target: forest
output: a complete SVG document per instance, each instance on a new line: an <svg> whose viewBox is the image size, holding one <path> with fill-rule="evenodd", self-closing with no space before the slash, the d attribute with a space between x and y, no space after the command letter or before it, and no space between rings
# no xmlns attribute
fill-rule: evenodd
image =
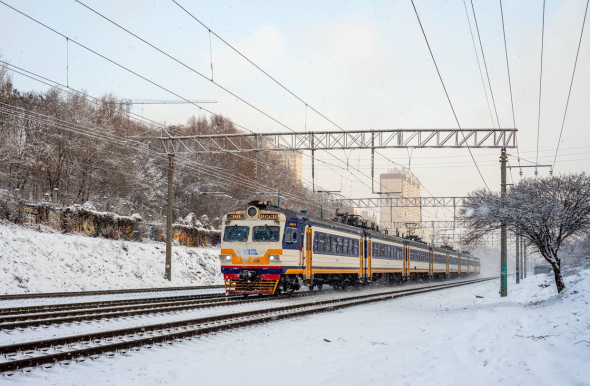
<svg viewBox="0 0 590 386"><path fill-rule="evenodd" d="M189 117L184 125L166 126L126 112L124 103L112 94L96 99L73 89L52 87L43 92L18 90L14 85L10 71L0 66L0 188L24 201L33 203L50 199L57 188L58 204L65 206L91 201L98 209L125 215L138 213L146 220L161 221L166 209L167 185L167 155L154 150L149 143L128 139L133 136L169 134L198 135L241 132L229 120L221 116L203 117ZM320 214L320 205L328 202L325 194L314 193L296 173L287 166L287 156L293 156L293 152L260 152L240 154L179 154L175 155L174 186L174 217L180 218L192 213L216 218L233 209L242 208L251 200L258 199L277 201L277 192L281 190L281 205L294 210L306 209L309 213Z"/></svg>

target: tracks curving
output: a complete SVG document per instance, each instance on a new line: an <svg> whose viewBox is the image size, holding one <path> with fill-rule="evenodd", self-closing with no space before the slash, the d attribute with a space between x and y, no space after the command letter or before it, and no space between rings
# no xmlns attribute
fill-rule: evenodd
<svg viewBox="0 0 590 386"><path fill-rule="evenodd" d="M317 313L405 296L472 284L496 278L486 278L431 285L408 289L399 289L376 293L341 297L292 305L272 307L264 309L164 323L94 333L0 346L0 355L4 358L0 362L0 372L12 372L20 369L27 371L35 366L50 367L57 363L66 365L76 361L82 361L104 355L126 354L130 352L178 341L189 340L193 337L213 332Z"/></svg>

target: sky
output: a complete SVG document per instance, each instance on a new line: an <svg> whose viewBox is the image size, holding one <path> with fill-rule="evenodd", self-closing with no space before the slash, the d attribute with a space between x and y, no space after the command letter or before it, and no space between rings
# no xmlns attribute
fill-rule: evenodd
<svg viewBox="0 0 590 386"><path fill-rule="evenodd" d="M178 0L187 10L311 106L345 129L454 128L458 127L443 90L410 1L200 1ZM211 76L211 62L215 81L293 130L339 130L329 122L304 107L306 105L281 88L215 37L170 0L132 2L85 0L81 1L206 76L199 76L111 24L75 1L1 0L77 41L187 99L213 99L218 103L202 105L255 132L275 132L288 130L204 79ZM551 164L559 138L586 2L546 0L546 9L540 123L538 128L542 13L542 0L504 0L503 5L514 105L513 121L499 1L473 0L500 127L518 127L518 150L509 148L510 165L518 165L517 155L534 163L539 149L539 164ZM0 4L0 53L5 61L96 96L108 94L131 99L179 99L171 94L89 52ZM497 126L494 108L489 109L485 97L492 101L469 0L430 1L414 1L460 124L464 128L488 128ZM375 161L376 175L400 164L410 168L426 188L422 195L461 196L487 185L493 190L500 189L499 149L472 149L486 183L480 177L467 149L392 149L379 151ZM590 32L585 30L555 173L588 171L590 143L588 136L590 87ZM316 157L340 166L334 169L320 163L316 168L316 183L326 190L340 190L345 197L370 197L370 151L316 152ZM184 124L191 115L209 116L192 105L135 105L132 112L166 124ZM21 90L44 90L48 87L14 74L14 84ZM466 13L467 6L485 82L483 86ZM449 210L430 209L423 219L449 218ZM302 175L311 180L311 165L306 155ZM509 183L520 179L517 168L509 174ZM532 177L534 169L523 169L524 177ZM547 168L538 170L540 176L548 175Z"/></svg>

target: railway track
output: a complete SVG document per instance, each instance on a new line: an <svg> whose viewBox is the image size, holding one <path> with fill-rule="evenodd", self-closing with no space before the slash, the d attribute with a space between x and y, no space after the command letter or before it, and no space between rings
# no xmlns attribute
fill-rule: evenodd
<svg viewBox="0 0 590 386"><path fill-rule="evenodd" d="M0 346L0 373L12 374L16 370L31 371L35 366L52 367L57 363L64 365L96 358L103 355L112 356L119 354L126 354L138 350L191 339L196 336L219 331L322 312L405 296L461 286L496 279L487 278L424 286L416 288L391 290L383 292L342 297L263 309L173 322L164 323L86 334Z"/></svg>
<svg viewBox="0 0 590 386"><path fill-rule="evenodd" d="M65 292L45 293L22 294L0 295L0 301L5 300L30 299L43 298L72 297L86 296L109 295L117 294L140 293L157 292L198 290L207 289L219 289L225 287L222 285L214 285L210 286L196 286L174 287L153 288L131 289L110 290L94 291Z"/></svg>
<svg viewBox="0 0 590 386"><path fill-rule="evenodd" d="M203 300L223 298L227 298L226 293L220 293L216 294L187 295L168 297L154 297L135 299L127 299L104 301L98 301L79 303L51 304L46 305L30 306L7 308L0 308L0 319L10 315L17 315L55 312L73 310L96 309L110 307L166 302L177 302L193 300Z"/></svg>

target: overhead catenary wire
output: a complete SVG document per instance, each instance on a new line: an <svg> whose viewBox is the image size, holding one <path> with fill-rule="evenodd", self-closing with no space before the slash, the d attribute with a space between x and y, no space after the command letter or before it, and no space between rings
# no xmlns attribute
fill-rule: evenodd
<svg viewBox="0 0 590 386"><path fill-rule="evenodd" d="M485 70L491 97L494 110L498 127L501 127L501 123L500 123L496 105L490 78L486 60L485 53L482 42L478 24L476 14L474 7L473 0L470 0L472 8L476 30L481 51Z"/></svg>
<svg viewBox="0 0 590 386"><path fill-rule="evenodd" d="M165 159L166 156L152 150L143 148L143 144L139 142L134 143L140 147L135 147L131 146L132 141L127 140L127 138L104 133L104 132L93 129L35 112L18 107L12 107L13 109L20 110L19 115L12 113L6 111L6 108L0 106L0 111L6 114L11 114L17 117L38 121L49 125L56 126L64 130L73 132L77 134L100 140L107 141L113 144L125 147L129 147L141 152L147 153L153 156ZM198 166L214 170L214 172L203 172L213 177L232 177L235 182L240 182L245 187L256 188L247 178L230 175L222 167L216 167L204 164L198 164ZM301 197L285 192L284 196L302 203L309 203L309 199ZM189 160L184 160L188 162L188 167L194 169L197 164ZM23 112L26 114L38 116L38 117L23 116ZM1 101L0 105L12 106ZM271 187L265 186L261 186L266 189L272 189ZM319 204L314 205L319 209Z"/></svg>
<svg viewBox="0 0 590 386"><path fill-rule="evenodd" d="M299 96L254 62L248 57L219 35L175 0L171 0L189 16L197 22L230 48L262 73L287 92L303 104L305 105L305 127L307 131L307 110L308 108L317 114L331 124L342 131L346 131L343 127L309 104ZM403 168L406 168L401 163L393 162ZM376 153L388 159L387 157L377 151ZM365 175L367 178L371 178L369 176Z"/></svg>
<svg viewBox="0 0 590 386"><path fill-rule="evenodd" d="M430 55L432 59L446 96L456 122L464 138L464 134L448 93L441 74L432 51L427 37L422 24L416 7L413 0L411 0L414 10L420 26L420 28L425 39ZM489 187L474 157L470 147L467 144L467 148L471 156L475 166L480 176L486 187L489 191Z"/></svg>
<svg viewBox="0 0 590 386"><path fill-rule="evenodd" d="M587 0L585 11L578 44L573 70L566 103L562 122L561 127L554 158L552 165L552 169L554 169L558 153L565 123L568 110L569 103L574 81L580 49L582 41L585 25L588 9L589 3L590 5L590 0Z"/></svg>
<svg viewBox="0 0 590 386"><path fill-rule="evenodd" d="M0 0L0 3L12 9L18 13L26 17L51 31L63 37L73 41L77 45L102 58L113 64L138 77L163 90L168 92L185 101L216 117L221 117L221 116L181 96L165 87L130 69L105 56L78 42L72 39L34 18L7 4L4 1ZM226 118L223 118L239 128L255 134L255 132L237 123ZM295 130L288 128L292 131ZM167 131L164 128L162 130Z"/></svg>
<svg viewBox="0 0 590 386"><path fill-rule="evenodd" d="M213 77L210 79L190 66L176 58L134 33L114 21L78 0L76 2L119 28L139 40L166 56L181 65L203 78L208 80L223 90L255 110L292 132L297 132L290 127L254 105L221 85L213 80ZM231 122L237 126L247 130L253 133L253 131L247 129L243 126L235 124L235 122ZM357 176L353 176L356 178L362 183L369 186L357 177ZM365 177L370 178L368 175L357 170L361 174L365 175ZM209 28L209 34L214 33ZM308 157L310 156L303 153L301 153ZM211 57L212 59L212 52Z"/></svg>
<svg viewBox="0 0 590 386"><path fill-rule="evenodd" d="M80 95L89 99L90 102L98 104L101 104L101 100L97 98L91 96L86 93L83 93L71 88L63 89L59 88L65 86L59 83L31 72L2 61L0 61L9 70L32 79L56 89L67 93L73 95ZM8 67L14 67L18 68L22 71L28 72L28 73L41 78L46 81L42 81L31 76L26 74L25 74ZM245 159L251 162L253 162L252 160L245 156L232 153L229 153L234 156ZM165 127L154 121L149 120L149 124L154 124L163 128ZM131 114L145 120L146 118L140 116L136 114ZM61 87L58 87L46 82L52 82ZM126 144L129 139L122 137ZM323 162L322 160L319 161Z"/></svg>
<svg viewBox="0 0 590 386"><path fill-rule="evenodd" d="M466 17L468 24L471 36L473 46L478 66L483 89L490 117L492 123L492 127L494 127L495 123L491 109L489 99L486 88L480 61L479 58L471 24L466 4L466 0L463 1Z"/></svg>
<svg viewBox="0 0 590 386"><path fill-rule="evenodd" d="M65 92L71 95L77 95L89 98L90 102L97 104L101 104L101 100L98 98L90 96L90 95L66 86L55 81L11 64L0 60L3 66L13 72L46 85L60 91ZM149 124L153 131L153 126L163 129L166 128L159 123L137 114L131 112L130 117L142 123ZM345 169L339 166L331 164L318 158L318 162L333 166L329 168L334 171L333 167L343 170ZM252 159L235 153L228 153L231 155L240 158L242 158L250 162L255 162ZM302 177L302 179L310 183L310 181ZM19 69L21 71L14 70L12 67ZM35 77L40 78L44 80L36 79ZM168 130L172 131L169 127ZM362 181L365 185L369 186Z"/></svg>
<svg viewBox="0 0 590 386"><path fill-rule="evenodd" d="M508 80L510 96L512 116L513 120L513 127L516 128L515 118L515 114L512 88L510 71L508 51L507 48L507 43L505 25L503 8L502 4L502 0L499 0L501 16L503 35L505 54ZM516 148L518 156L519 154L518 142ZM520 160L518 160L519 166L520 164Z"/></svg>

